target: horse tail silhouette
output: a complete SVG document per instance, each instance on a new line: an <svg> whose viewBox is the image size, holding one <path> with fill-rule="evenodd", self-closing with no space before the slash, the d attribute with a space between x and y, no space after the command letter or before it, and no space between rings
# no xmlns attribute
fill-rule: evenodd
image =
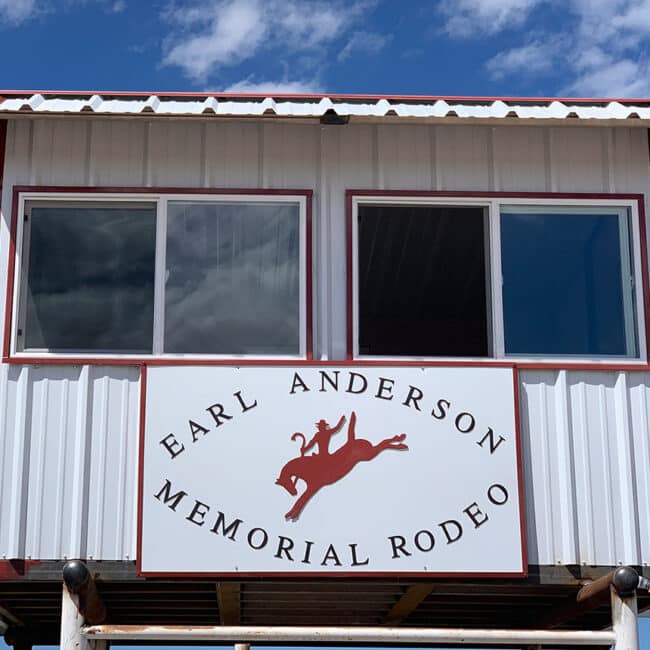
<svg viewBox="0 0 650 650"><path fill-rule="evenodd" d="M301 456L304 456L305 452L306 443L306 439L304 435L300 432L296 432L291 436L291 440L294 441L300 439L302 440L300 448L300 452Z"/></svg>

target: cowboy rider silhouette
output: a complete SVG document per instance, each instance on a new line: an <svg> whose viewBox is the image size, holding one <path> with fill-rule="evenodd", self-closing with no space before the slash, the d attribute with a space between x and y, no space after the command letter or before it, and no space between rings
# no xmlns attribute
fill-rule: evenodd
<svg viewBox="0 0 650 650"><path fill-rule="evenodd" d="M330 428L329 424L326 420L322 419L316 423L317 431L308 443L302 446L301 451L302 456L316 445L317 449L316 455L323 456L330 456L329 445L332 436L340 430L345 422L346 416L343 414L334 428Z"/></svg>

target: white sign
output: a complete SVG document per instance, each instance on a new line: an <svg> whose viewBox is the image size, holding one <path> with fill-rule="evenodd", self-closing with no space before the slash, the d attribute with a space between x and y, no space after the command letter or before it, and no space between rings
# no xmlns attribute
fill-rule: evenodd
<svg viewBox="0 0 650 650"><path fill-rule="evenodd" d="M139 571L144 575L311 574L524 575L525 569L521 524L520 483L515 412L513 369L498 367L309 367L208 367L172 366L147 368L140 523Z"/></svg>

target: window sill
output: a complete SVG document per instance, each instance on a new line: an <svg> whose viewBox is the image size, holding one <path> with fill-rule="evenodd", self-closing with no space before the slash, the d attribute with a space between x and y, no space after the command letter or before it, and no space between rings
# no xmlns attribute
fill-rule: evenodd
<svg viewBox="0 0 650 650"><path fill-rule="evenodd" d="M628 370L645 371L650 370L650 364L646 360L621 357L605 358L551 357L524 357L516 356L500 358L474 357L463 358L453 357L386 357L359 355L348 361L351 365L413 366L432 367L438 366L461 367L476 367L480 366L491 367L510 367L522 370L544 369L549 370Z"/></svg>
<svg viewBox="0 0 650 650"><path fill-rule="evenodd" d="M93 354L87 355L71 353L70 354L19 353L2 359L3 363L33 365L120 365L129 366L160 365L225 365L229 366L246 365L290 365L296 363L311 362L303 355L297 356L266 355L262 356L246 355L237 356L213 355L153 355L139 354L127 355Z"/></svg>
<svg viewBox="0 0 650 650"><path fill-rule="evenodd" d="M153 366L301 366L324 367L370 367L374 366L401 367L505 367L520 370L645 371L650 371L650 363L644 360L622 359L591 359L577 360L573 358L467 358L389 357L360 356L352 359L339 359L317 360L301 356L252 356L180 355L110 355L34 354L21 353L1 359L4 364L25 365Z"/></svg>

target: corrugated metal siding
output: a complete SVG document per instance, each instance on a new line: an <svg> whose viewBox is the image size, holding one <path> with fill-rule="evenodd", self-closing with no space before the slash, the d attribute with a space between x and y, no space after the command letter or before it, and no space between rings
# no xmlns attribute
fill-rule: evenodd
<svg viewBox="0 0 650 650"><path fill-rule="evenodd" d="M2 422L0 457L0 555L7 558L49 559L81 556L98 559L134 559L136 510L139 396L139 369L127 367L23 367L3 365L1 369L0 403Z"/></svg>
<svg viewBox="0 0 650 650"><path fill-rule="evenodd" d="M137 503L138 397L138 369L118 367L21 367L2 365L0 396L3 416L0 464L0 513L0 556L42 559L82 556L105 560L134 558ZM603 565L650 563L650 377L648 372L543 371L521 371L521 421L529 563L542 565L565 564ZM27 530L25 538L18 537L21 529Z"/></svg>
<svg viewBox="0 0 650 650"><path fill-rule="evenodd" d="M346 335L345 190L352 188L448 190L647 192L649 179L646 129L637 128L509 127L426 125L349 125L344 127L272 122L213 122L50 119L9 121L0 236L0 268L6 268L12 185L17 184L109 185L314 189L315 356L344 360ZM43 558L84 555L104 559L133 558L135 543L138 369L106 368L7 367L0 366L0 556ZM530 562L542 564L585 564L648 563L650 559L650 377L647 373L567 372L522 372L522 414ZM0 273L0 296L5 294L6 277ZM24 540L19 535L23 521L28 527Z"/></svg>
<svg viewBox="0 0 650 650"><path fill-rule="evenodd" d="M645 564L650 563L650 541L648 526L650 518L650 484L647 471L650 452L650 372L523 371L521 375L522 438L524 455L528 536L530 556L542 564L582 564L586 565Z"/></svg>
<svg viewBox="0 0 650 650"><path fill-rule="evenodd" d="M10 121L7 142L7 164L1 212L6 225L10 216L11 188L13 184L249 188L306 188L314 190L315 277L317 302L315 315L316 357L345 358L345 189L356 188L489 191L622 192L645 192L648 186L647 130L638 128L510 127L423 125L418 124L329 126L265 122L222 121L206 123L184 121L52 118ZM9 230L5 226L0 233L0 249L7 250ZM0 277L0 295L4 295L6 277Z"/></svg>

